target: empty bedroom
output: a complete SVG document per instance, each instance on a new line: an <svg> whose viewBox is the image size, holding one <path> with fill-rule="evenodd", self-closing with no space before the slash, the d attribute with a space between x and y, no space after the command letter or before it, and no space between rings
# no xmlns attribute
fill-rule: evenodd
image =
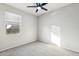
<svg viewBox="0 0 79 59"><path fill-rule="evenodd" d="M79 43L79 3L0 3L0 56L79 56L79 45L78 47Z"/></svg>

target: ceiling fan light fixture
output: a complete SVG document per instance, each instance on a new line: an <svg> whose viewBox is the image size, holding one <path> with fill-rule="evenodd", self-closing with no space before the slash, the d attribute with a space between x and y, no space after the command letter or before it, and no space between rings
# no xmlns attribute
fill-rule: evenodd
<svg viewBox="0 0 79 59"><path fill-rule="evenodd" d="M40 8L42 7L37 7L38 10L42 9Z"/></svg>
<svg viewBox="0 0 79 59"><path fill-rule="evenodd" d="M42 6L44 6L48 3L35 3L35 5L33 6L28 6L26 7L36 8L36 13L40 10L45 10L45 11L49 10L44 7Z"/></svg>

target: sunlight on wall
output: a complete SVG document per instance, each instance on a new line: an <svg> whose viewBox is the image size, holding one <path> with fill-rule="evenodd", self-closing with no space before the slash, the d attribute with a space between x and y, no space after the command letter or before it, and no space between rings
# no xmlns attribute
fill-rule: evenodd
<svg viewBox="0 0 79 59"><path fill-rule="evenodd" d="M61 43L60 40L61 40L60 37L60 27L56 26L51 26L51 33L50 34L52 43L53 43L60 47L61 46L60 43Z"/></svg>
<svg viewBox="0 0 79 59"><path fill-rule="evenodd" d="M51 41L55 44L60 47L60 37L57 36L52 33L51 34Z"/></svg>

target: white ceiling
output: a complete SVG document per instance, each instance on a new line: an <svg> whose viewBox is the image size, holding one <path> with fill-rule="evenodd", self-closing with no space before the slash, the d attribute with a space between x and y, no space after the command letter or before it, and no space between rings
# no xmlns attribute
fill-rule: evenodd
<svg viewBox="0 0 79 59"><path fill-rule="evenodd" d="M45 13L56 10L57 9L61 8L70 4L71 3L49 3L45 6L44 7L48 9L48 11L40 10L36 13L35 10L36 12L36 8L27 8L27 6L34 5L36 4L32 3L6 3L7 5L17 8L21 10L29 13L36 16L39 16Z"/></svg>

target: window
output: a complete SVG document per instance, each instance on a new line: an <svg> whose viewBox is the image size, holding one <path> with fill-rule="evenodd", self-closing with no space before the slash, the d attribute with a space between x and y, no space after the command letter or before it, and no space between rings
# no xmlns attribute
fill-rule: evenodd
<svg viewBox="0 0 79 59"><path fill-rule="evenodd" d="M20 32L20 24L22 17L21 16L14 13L8 12L5 13L5 17L6 29L6 33L9 34L15 34Z"/></svg>

